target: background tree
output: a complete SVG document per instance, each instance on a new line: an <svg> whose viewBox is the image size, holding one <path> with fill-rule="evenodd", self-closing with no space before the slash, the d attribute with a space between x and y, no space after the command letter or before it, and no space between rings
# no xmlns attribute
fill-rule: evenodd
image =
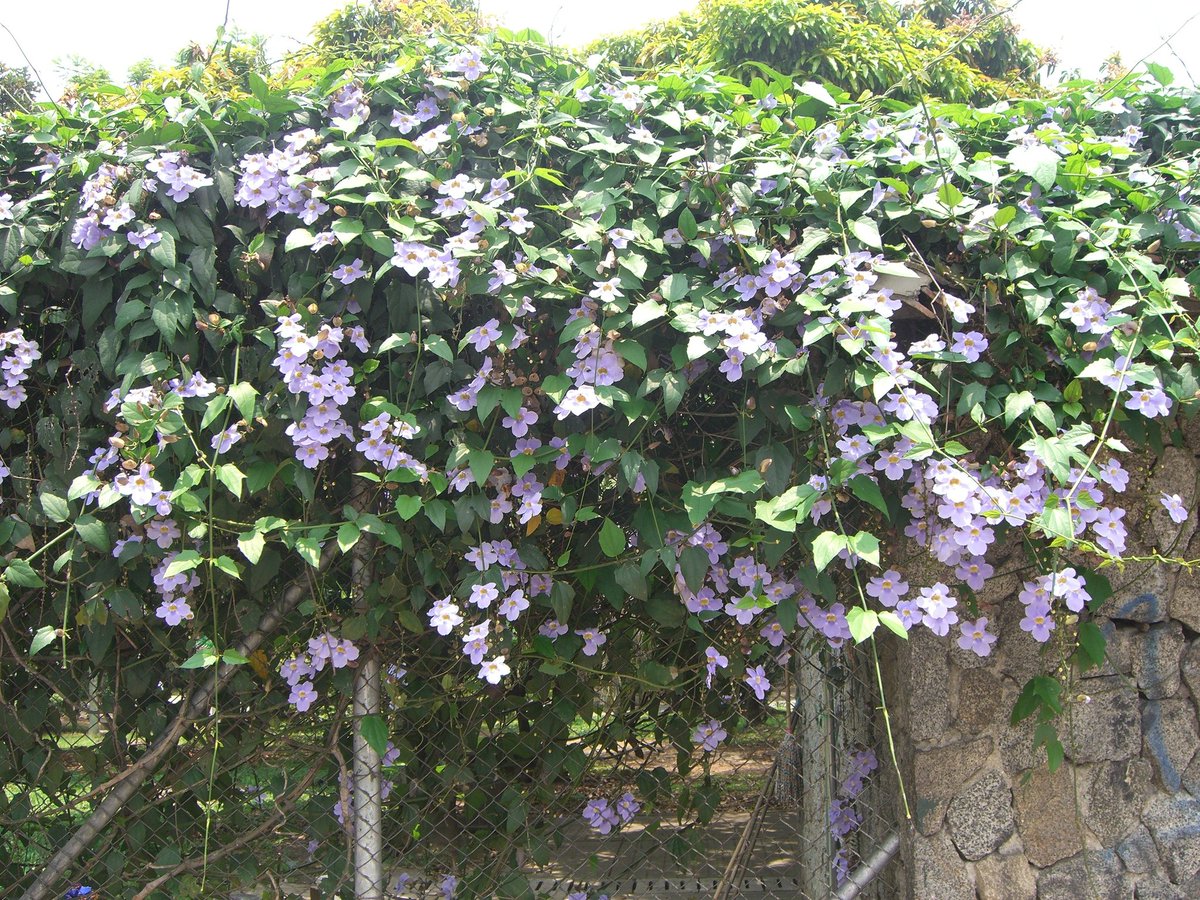
<svg viewBox="0 0 1200 900"><path fill-rule="evenodd" d="M593 43L591 50L604 52L627 68L644 69L679 64L709 66L748 77L758 72L753 63L764 63L781 72L826 80L855 94L885 92L910 99L922 94L960 101L992 99L1033 88L1035 74L1046 58L1034 45L1019 38L1015 26L991 0L936 0L902 7L880 0L825 2L821 0L702 0L697 9L633 32Z"/></svg>
<svg viewBox="0 0 1200 900"><path fill-rule="evenodd" d="M28 111L31 107L38 89L28 69L24 67L10 67L0 62L0 117L16 111Z"/></svg>

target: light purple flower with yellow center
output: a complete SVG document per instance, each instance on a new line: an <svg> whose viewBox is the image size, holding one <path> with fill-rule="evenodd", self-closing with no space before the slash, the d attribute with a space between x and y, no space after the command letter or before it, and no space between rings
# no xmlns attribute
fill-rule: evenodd
<svg viewBox="0 0 1200 900"><path fill-rule="evenodd" d="M186 600L180 599L164 600L156 611L156 616L164 620L165 624L169 626L179 625L185 619L191 618L192 610Z"/></svg>
<svg viewBox="0 0 1200 900"><path fill-rule="evenodd" d="M168 549L173 541L181 537L181 532L176 523L173 519L157 519L146 524L146 537L153 541L162 549Z"/></svg>
<svg viewBox="0 0 1200 900"><path fill-rule="evenodd" d="M718 720L713 719L708 722L698 726L692 737L694 743L698 744L706 754L715 751L720 743L728 736L726 731Z"/></svg>
<svg viewBox="0 0 1200 900"><path fill-rule="evenodd" d="M1125 401L1125 408L1139 413L1150 418L1170 415L1172 403L1170 399L1159 387L1144 387L1131 389L1129 398Z"/></svg>
<svg viewBox="0 0 1200 900"><path fill-rule="evenodd" d="M767 693L771 688L771 683L766 676L764 666L760 665L752 668L747 668L743 679L746 684L754 693L757 699L761 701L765 699Z"/></svg>
<svg viewBox="0 0 1200 900"><path fill-rule="evenodd" d="M529 210L523 207L517 207L509 213L507 218L501 223L503 227L508 229L517 235L522 235L532 230L534 226L532 222L528 219Z"/></svg>
<svg viewBox="0 0 1200 900"><path fill-rule="evenodd" d="M997 636L987 632L988 617L981 617L974 621L966 620L960 623L961 635L958 640L959 647L965 650L969 650L981 657L989 656L993 645L997 640Z"/></svg>
<svg viewBox="0 0 1200 900"><path fill-rule="evenodd" d="M1164 491L1161 495L1160 502L1174 523L1183 523L1187 519L1189 514L1179 494L1168 494Z"/></svg>
<svg viewBox="0 0 1200 900"><path fill-rule="evenodd" d="M360 279L368 275L368 273L364 266L362 259L356 257L351 264L344 264L335 268L331 274L334 279L347 286Z"/></svg>
<svg viewBox="0 0 1200 900"><path fill-rule="evenodd" d="M1035 641L1043 643L1049 640L1050 634L1057 626L1051 614L1048 604L1037 603L1027 607L1025 617L1018 622L1021 629L1031 634Z"/></svg>
<svg viewBox="0 0 1200 900"><path fill-rule="evenodd" d="M489 660L484 661L481 666L479 672L480 679L485 681L490 684L494 685L511 672L511 668L505 661L505 656L501 655Z"/></svg>
<svg viewBox="0 0 1200 900"><path fill-rule="evenodd" d="M607 637L603 632L596 629L578 629L574 632L584 639L584 645L581 651L587 656L594 656L599 652L599 648L607 642Z"/></svg>
<svg viewBox="0 0 1200 900"><path fill-rule="evenodd" d="M293 686L288 698L288 702L295 707L298 712L306 712L316 700L319 695L311 681L302 681Z"/></svg>

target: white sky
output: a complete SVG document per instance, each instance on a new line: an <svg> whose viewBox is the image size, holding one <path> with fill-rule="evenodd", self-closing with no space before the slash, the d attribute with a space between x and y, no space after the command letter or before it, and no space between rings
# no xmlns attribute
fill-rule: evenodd
<svg viewBox="0 0 1200 900"><path fill-rule="evenodd" d="M107 68L115 77L123 77L132 63L147 56L163 64L180 48L191 41L208 44L225 14L226 0L123 0L120 14L101 13L95 0L56 0L47 6L27 0L0 0L0 22L12 31L53 91L61 86L53 60L75 53ZM1116 49L1128 65L1153 52L1153 59L1172 68L1180 80L1193 81L1184 73L1184 64L1196 78L1200 72L1200 0L1024 0L1016 6L1016 18L1026 37L1058 51L1065 67L1079 67L1085 75L1095 74L1102 60ZM562 44L581 44L597 36L623 31L694 5L694 0L482 0L482 9L512 28L532 27ZM231 0L231 22L246 31L268 35L270 53L276 57L303 42L312 25L346 0ZM24 64L12 38L0 29L0 60L11 65ZM1183 63L1168 50L1155 47L1191 18L1171 43Z"/></svg>

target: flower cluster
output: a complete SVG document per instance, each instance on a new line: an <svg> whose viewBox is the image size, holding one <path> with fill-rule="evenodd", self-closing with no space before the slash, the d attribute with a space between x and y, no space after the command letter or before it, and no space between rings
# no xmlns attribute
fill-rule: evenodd
<svg viewBox="0 0 1200 900"><path fill-rule="evenodd" d="M317 159L307 148L318 139L313 129L303 129L285 135L282 139L283 146L274 148L268 153L256 153L244 155L239 166L241 174L234 195L235 202L240 206L261 211L268 218L283 214L294 215L308 225L314 225L330 208L329 204L322 200L317 190L318 183L333 176L333 169L315 169L302 176L301 171Z"/></svg>
<svg viewBox="0 0 1200 900"><path fill-rule="evenodd" d="M589 826L600 834L606 835L630 822L641 809L641 805L631 793L627 792L612 805L604 798L591 799L586 803L582 816Z"/></svg>
<svg viewBox="0 0 1200 900"><path fill-rule="evenodd" d="M853 803L865 788L866 780L878 767L878 759L870 749L857 751L850 755L848 771L839 785L837 795L830 804L828 815L830 829L837 847L834 858L834 875L839 886L849 875L852 843L851 836L862 824L862 817Z"/></svg>
<svg viewBox="0 0 1200 900"><path fill-rule="evenodd" d="M299 713L307 711L319 696L312 679L328 665L333 670L345 667L357 660L360 654L358 647L350 640L338 638L328 631L309 640L306 652L298 653L284 660L280 665L279 674L291 688L288 701Z"/></svg>
<svg viewBox="0 0 1200 900"><path fill-rule="evenodd" d="M29 398L24 383L28 380L32 366L42 356L38 342L26 338L23 330L18 328L5 332L0 332L0 376L4 382L0 389L0 400L10 409L15 410Z"/></svg>

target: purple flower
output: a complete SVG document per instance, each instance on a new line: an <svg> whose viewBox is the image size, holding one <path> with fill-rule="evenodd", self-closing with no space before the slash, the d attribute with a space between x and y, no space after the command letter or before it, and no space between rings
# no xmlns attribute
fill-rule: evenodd
<svg viewBox="0 0 1200 900"><path fill-rule="evenodd" d="M764 700L767 692L771 689L771 684L765 674L764 667L760 665L752 668L747 668L743 680L747 685L755 694L756 698L760 701Z"/></svg>
<svg viewBox="0 0 1200 900"><path fill-rule="evenodd" d="M1184 506L1183 502L1179 494L1168 494L1163 492L1160 499L1160 502L1174 523L1183 523L1188 517L1188 511Z"/></svg>
<svg viewBox="0 0 1200 900"><path fill-rule="evenodd" d="M949 610L957 605L957 601L951 594L948 587L942 583L938 582L931 587L921 589L917 604L921 608L924 618L942 619Z"/></svg>
<svg viewBox="0 0 1200 900"><path fill-rule="evenodd" d="M584 645L581 651L587 656L595 656L601 646L607 642L607 636L602 632L596 629L581 629L574 632L584 639Z"/></svg>
<svg viewBox="0 0 1200 900"><path fill-rule="evenodd" d="M529 210L523 207L517 207L509 214L507 219L501 223L503 227L507 228L516 234L522 235L533 229L534 225L528 219Z"/></svg>
<svg viewBox="0 0 1200 900"><path fill-rule="evenodd" d="M505 656L501 655L493 659L484 661L481 665L478 676L482 680L494 685L499 683L500 680L512 671L505 661Z"/></svg>
<svg viewBox="0 0 1200 900"><path fill-rule="evenodd" d="M355 281L366 276L369 273L364 269L362 259L356 258L351 264L345 264L334 269L332 273L332 277L344 285L350 285Z"/></svg>
<svg viewBox="0 0 1200 900"><path fill-rule="evenodd" d="M294 706L298 712L306 712L319 696L311 681L303 681L293 686L288 698L288 703Z"/></svg>
<svg viewBox="0 0 1200 900"><path fill-rule="evenodd" d="M959 353L965 356L967 362L972 363L978 360L983 352L987 350L989 343L986 337L978 331L970 331L968 332L953 332L954 341L951 347L952 352Z"/></svg>
<svg viewBox="0 0 1200 900"><path fill-rule="evenodd" d="M705 650L707 675L706 680L706 687L711 688L713 679L718 668L724 668L728 667L728 658L720 653L715 647L710 646Z"/></svg>
<svg viewBox="0 0 1200 900"><path fill-rule="evenodd" d="M909 586L900 573L890 569L881 575L871 578L866 587L866 593L875 598L883 605L889 607L895 607L899 601L909 590Z"/></svg>
<svg viewBox="0 0 1200 900"><path fill-rule="evenodd" d="M988 617L981 617L973 622L966 620L960 624L961 635L958 640L959 647L965 650L971 650L982 658L990 655L993 645L998 637L986 631Z"/></svg>
<svg viewBox="0 0 1200 900"><path fill-rule="evenodd" d="M692 737L694 743L698 744L706 753L715 751L720 743L728 736L726 731L718 720L713 719L708 722L698 726Z"/></svg>
<svg viewBox="0 0 1200 900"><path fill-rule="evenodd" d="M1050 636L1050 632L1054 630L1056 625L1050 614L1048 605L1036 604L1027 607L1026 615L1019 623L1021 629L1030 633L1037 642L1046 642Z"/></svg>
<svg viewBox="0 0 1200 900"><path fill-rule="evenodd" d="M1130 389L1130 395L1125 404L1126 409L1139 412L1148 417L1166 416L1170 414L1171 406L1171 399L1158 387Z"/></svg>
<svg viewBox="0 0 1200 900"><path fill-rule="evenodd" d="M128 231L127 236L129 243L138 248L144 250L153 245L161 241L162 235L152 226L148 225L138 231Z"/></svg>
<svg viewBox="0 0 1200 900"><path fill-rule="evenodd" d="M1113 554L1119 554L1124 552L1126 544L1126 530L1121 521L1125 514L1123 509L1111 509L1105 508L1099 510L1091 526L1097 537L1098 544L1104 549Z"/></svg>
<svg viewBox="0 0 1200 900"><path fill-rule="evenodd" d="M180 599L165 599L156 611L156 616L164 620L165 624L169 626L179 625L183 620L192 618L192 610L186 600Z"/></svg>
<svg viewBox="0 0 1200 900"><path fill-rule="evenodd" d="M603 835L609 834L619 823L617 813L610 808L607 799L594 799L588 801L582 814L585 821L595 830Z"/></svg>

